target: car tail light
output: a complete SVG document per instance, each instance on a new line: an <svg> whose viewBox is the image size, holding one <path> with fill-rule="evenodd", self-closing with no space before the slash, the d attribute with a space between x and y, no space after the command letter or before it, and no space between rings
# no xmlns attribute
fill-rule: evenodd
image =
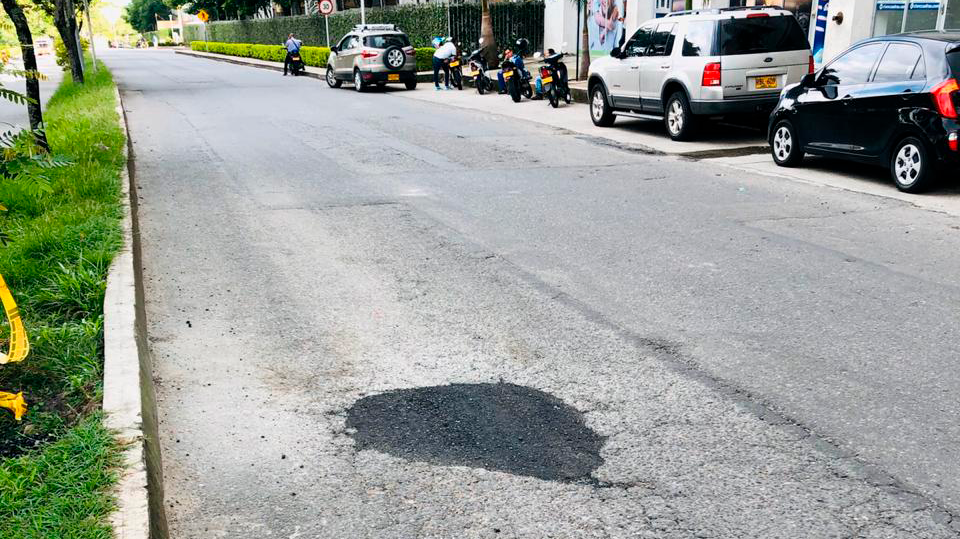
<svg viewBox="0 0 960 539"><path fill-rule="evenodd" d="M948 144L949 148L953 151L958 151L958 132L953 132L948 135Z"/></svg>
<svg viewBox="0 0 960 539"><path fill-rule="evenodd" d="M956 79L949 79L935 86L931 92L934 98L938 110L941 115L947 118L957 119L958 115L954 104L952 94L960 89Z"/></svg>
<svg viewBox="0 0 960 539"><path fill-rule="evenodd" d="M721 86L721 63L716 62L714 63L708 63L704 68L702 76L702 86Z"/></svg>
<svg viewBox="0 0 960 539"><path fill-rule="evenodd" d="M750 18L767 17L770 15L766 13L750 13L745 17Z"/></svg>
<svg viewBox="0 0 960 539"><path fill-rule="evenodd" d="M808 64L808 74L809 72L811 74L815 72L815 63L814 58L811 54L809 57Z"/></svg>
<svg viewBox="0 0 960 539"><path fill-rule="evenodd" d="M545 78L550 76L550 73L548 68L544 66L540 68L540 72L541 78Z"/></svg>
<svg viewBox="0 0 960 539"><path fill-rule="evenodd" d="M378 52L374 51L367 50L363 50L361 53L362 58L367 59L376 57L380 54Z"/></svg>

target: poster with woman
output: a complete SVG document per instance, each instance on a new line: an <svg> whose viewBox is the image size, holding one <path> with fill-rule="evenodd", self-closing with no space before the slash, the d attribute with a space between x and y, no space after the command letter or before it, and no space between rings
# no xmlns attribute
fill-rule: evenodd
<svg viewBox="0 0 960 539"><path fill-rule="evenodd" d="M624 0L590 0L588 10L588 36L590 45L591 59L607 55L614 47L619 45L623 30Z"/></svg>

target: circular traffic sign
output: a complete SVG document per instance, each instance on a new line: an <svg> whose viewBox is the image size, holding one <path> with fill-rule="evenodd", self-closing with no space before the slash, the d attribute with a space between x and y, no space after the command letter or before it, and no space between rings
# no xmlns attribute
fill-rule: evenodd
<svg viewBox="0 0 960 539"><path fill-rule="evenodd" d="M331 0L320 0L318 3L318 9L320 14L326 16L332 14L335 10L335 3Z"/></svg>

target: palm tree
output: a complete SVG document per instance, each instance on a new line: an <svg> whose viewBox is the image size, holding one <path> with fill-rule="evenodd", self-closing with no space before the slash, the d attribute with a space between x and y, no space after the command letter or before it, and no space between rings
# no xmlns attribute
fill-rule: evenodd
<svg viewBox="0 0 960 539"><path fill-rule="evenodd" d="M580 62L578 73L580 79L586 79L589 70L590 62L589 37L588 29L589 13L589 6L592 0L574 0L580 11L582 11L581 32L581 44L580 49L581 53Z"/></svg>
<svg viewBox="0 0 960 539"><path fill-rule="evenodd" d="M496 46L489 4L490 0L481 0L482 15L481 18L481 34L482 46L484 49L484 55L487 61L488 66L495 66L497 61L496 54Z"/></svg>

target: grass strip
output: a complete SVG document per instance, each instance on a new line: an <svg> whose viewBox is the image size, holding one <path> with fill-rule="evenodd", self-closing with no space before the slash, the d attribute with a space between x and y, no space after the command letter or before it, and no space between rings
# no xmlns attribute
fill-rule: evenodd
<svg viewBox="0 0 960 539"><path fill-rule="evenodd" d="M0 414L0 536L22 539L90 539L111 537L106 518L113 505L108 487L113 484L119 450L101 422L103 355L103 302L109 263L122 244L120 175L125 140L118 121L112 76L102 65L96 74L89 68L85 85L75 85L68 75L49 102L45 115L46 130L53 152L72 160L73 166L49 171L53 192L36 197L27 186L0 178L0 202L9 209L0 222L13 241L0 249L0 268L20 308L33 349L24 362L0 366L0 389L23 392L29 407L23 422L17 424L9 413Z"/></svg>

